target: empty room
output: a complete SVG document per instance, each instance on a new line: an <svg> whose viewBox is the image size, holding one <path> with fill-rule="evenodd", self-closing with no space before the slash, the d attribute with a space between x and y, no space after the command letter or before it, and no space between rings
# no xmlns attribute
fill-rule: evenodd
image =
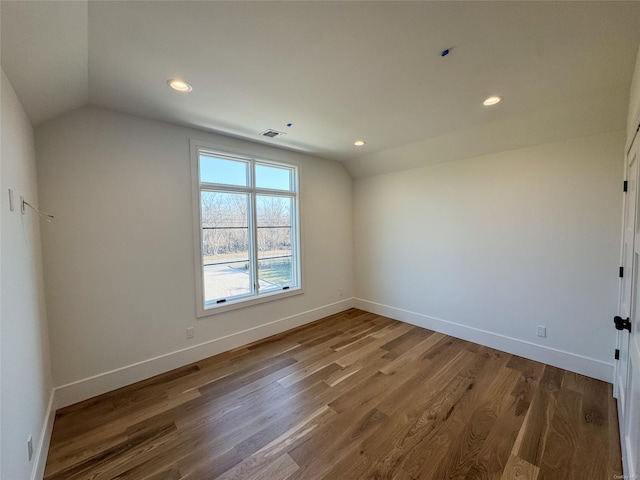
<svg viewBox="0 0 640 480"><path fill-rule="evenodd" d="M1 1L0 6L1 113L0 132L0 479L5 480L343 480L556 480L634 479L640 477L640 303L640 212L638 204L640 124L640 2L594 1Z"/></svg>

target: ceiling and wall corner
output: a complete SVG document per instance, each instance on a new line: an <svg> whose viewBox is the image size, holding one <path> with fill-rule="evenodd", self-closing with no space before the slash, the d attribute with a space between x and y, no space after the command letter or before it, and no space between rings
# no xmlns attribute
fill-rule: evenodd
<svg viewBox="0 0 640 480"><path fill-rule="evenodd" d="M425 166L425 149L441 162L623 128L633 66L640 38L640 2L222 2L2 1L2 63L34 125L86 104L195 127L341 161L354 177ZM186 95L169 90L165 81L178 77L190 82L194 90ZM504 100L494 107L483 107L482 100L491 95L500 95ZM259 135L268 128L288 133L271 140ZM365 147L353 147L354 140L365 140Z"/></svg>
<svg viewBox="0 0 640 480"><path fill-rule="evenodd" d="M549 105L543 105L535 109L498 119L463 130L450 133L376 153L359 157L346 162L349 171L355 178L372 176L490 154L607 132L619 131L625 128L624 112L627 107L629 96L623 89L580 97L569 97Z"/></svg>
<svg viewBox="0 0 640 480"><path fill-rule="evenodd" d="M86 104L89 100L88 65L88 3L84 1L42 1L30 2L11 1L1 3L1 56L2 66L13 85L33 126Z"/></svg>

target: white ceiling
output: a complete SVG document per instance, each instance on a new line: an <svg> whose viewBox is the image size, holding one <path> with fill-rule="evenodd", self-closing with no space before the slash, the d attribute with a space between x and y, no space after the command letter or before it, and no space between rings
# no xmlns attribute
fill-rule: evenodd
<svg viewBox="0 0 640 480"><path fill-rule="evenodd" d="M380 173L545 142L624 128L631 76L640 39L640 2L421 2L379 1L365 2L127 1L1 1L1 64L35 125L86 104L221 132L339 160L356 176ZM193 85L192 93L182 95L167 88L167 78L182 77ZM492 108L482 106L482 100L493 93L505 97L503 102ZM288 133L283 138L267 139L258 135L268 127ZM366 147L352 146L355 139L366 139ZM448 57L439 56L444 48L452 49Z"/></svg>

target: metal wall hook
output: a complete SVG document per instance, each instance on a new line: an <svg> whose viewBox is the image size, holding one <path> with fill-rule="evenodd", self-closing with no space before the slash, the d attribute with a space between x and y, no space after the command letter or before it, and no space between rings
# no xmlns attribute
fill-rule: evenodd
<svg viewBox="0 0 640 480"><path fill-rule="evenodd" d="M54 216L45 212L39 210L29 203L21 196L21 213L25 215L26 207L28 207L38 214L41 219L49 223L53 222Z"/></svg>

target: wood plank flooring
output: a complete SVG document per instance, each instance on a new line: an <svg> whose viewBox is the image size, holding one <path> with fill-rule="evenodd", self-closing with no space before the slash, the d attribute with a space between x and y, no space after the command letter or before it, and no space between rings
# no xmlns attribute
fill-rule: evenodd
<svg viewBox="0 0 640 480"><path fill-rule="evenodd" d="M359 310L352 309L301 328L205 360L57 411L45 475L46 480L102 479L167 480L259 480L369 479L606 480L622 474L616 408L609 384Z"/></svg>

